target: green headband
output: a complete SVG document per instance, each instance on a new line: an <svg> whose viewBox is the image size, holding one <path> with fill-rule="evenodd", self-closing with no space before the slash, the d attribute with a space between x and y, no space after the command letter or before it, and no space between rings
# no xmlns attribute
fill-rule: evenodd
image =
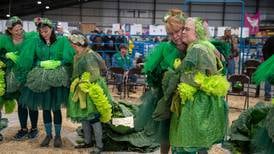
<svg viewBox="0 0 274 154"><path fill-rule="evenodd" d="M15 25L12 24L16 23L20 23L18 22L22 23L22 21L18 16L14 16L10 18L9 18L6 23L6 26L7 28L11 28Z"/></svg>
<svg viewBox="0 0 274 154"><path fill-rule="evenodd" d="M47 25L51 27L53 26L52 22L50 22L52 21L47 18L41 18L40 23L37 25L41 25L38 27L41 27L43 25Z"/></svg>
<svg viewBox="0 0 274 154"><path fill-rule="evenodd" d="M83 46L85 44L86 40L86 39L83 35L79 34L72 34L74 35L69 35L68 38L72 43L76 44L80 43L79 44Z"/></svg>
<svg viewBox="0 0 274 154"><path fill-rule="evenodd" d="M186 18L185 17L182 13L175 15L174 17L178 19L179 20L184 22ZM169 12L166 14L165 15L163 18L163 22L166 23L167 23L168 18L172 16L174 16Z"/></svg>

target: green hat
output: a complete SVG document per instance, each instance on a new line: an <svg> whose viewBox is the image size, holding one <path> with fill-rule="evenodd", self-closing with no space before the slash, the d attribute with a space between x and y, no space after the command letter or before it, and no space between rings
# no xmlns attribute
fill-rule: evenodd
<svg viewBox="0 0 274 154"><path fill-rule="evenodd" d="M12 16L14 17L10 17L6 22L6 26L7 28L11 28L16 25L13 24L17 23L21 23L22 25L22 20L17 16Z"/></svg>
<svg viewBox="0 0 274 154"><path fill-rule="evenodd" d="M73 35L69 35L68 38L72 43L77 44L84 45L86 43L86 39L85 36L84 36L80 34L71 34Z"/></svg>
<svg viewBox="0 0 274 154"><path fill-rule="evenodd" d="M46 25L50 27L53 27L52 21L47 18L41 18L39 25L38 23L38 28L42 27L42 26Z"/></svg>

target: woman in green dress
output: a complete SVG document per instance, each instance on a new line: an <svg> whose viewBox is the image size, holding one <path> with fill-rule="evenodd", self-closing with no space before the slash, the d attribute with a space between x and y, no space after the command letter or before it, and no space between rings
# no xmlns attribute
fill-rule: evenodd
<svg viewBox="0 0 274 154"><path fill-rule="evenodd" d="M154 48L145 60L144 68L144 72L147 76L147 81L150 88L141 98L142 104L139 109L139 112L137 113L134 125L135 129L143 133L144 138L147 138L147 142L150 144L154 143L161 144L161 153L168 153L169 149L169 135L168 137L170 119L169 117L170 113L169 109L171 100L171 93L164 95L166 90L163 79L167 70L173 70L177 67L177 63L183 59L185 55L186 45L182 42L181 37L181 32L184 26L185 20L184 14L181 9L174 8L169 11L165 16L163 20L165 24L168 35L170 37L170 41L166 42L162 42Z"/></svg>
<svg viewBox="0 0 274 154"><path fill-rule="evenodd" d="M94 136L96 144L96 148L94 153L99 153L103 150L102 133L102 127L101 122L106 123L111 120L112 112L112 107L111 103L112 99L108 91L108 88L104 80L100 74L100 70L105 70L106 68L105 63L101 56L88 47L88 42L84 35L80 33L71 35L68 37L72 45L76 52L76 54L74 57L73 70L72 77L73 81L70 87L70 92L69 101L68 105L67 110L68 117L77 122L81 122L83 130L84 136L84 144L77 146L80 147L88 147L92 145L92 136Z"/></svg>
<svg viewBox="0 0 274 154"><path fill-rule="evenodd" d="M14 137L16 140L20 140L30 138L34 138L37 136L38 132L37 128L38 112L27 108L22 105L18 100L20 93L20 86L24 81L24 73L19 71L18 66L18 57L23 51L27 51L28 46L30 46L32 38L38 35L32 32L26 33L23 29L23 22L17 16L13 16L7 20L6 25L7 29L5 34L0 36L0 51L1 49L0 58L2 64L2 61L4 65L1 65L1 70L4 69L5 71L5 78L6 78L5 82L1 80L1 84L5 84L4 90L1 88L1 97L0 106L6 105L13 106L14 100L17 100L18 104L18 116L20 123L21 128ZM28 115L30 116L31 124L31 128L28 132L27 124ZM2 80L2 74L1 77Z"/></svg>
<svg viewBox="0 0 274 154"><path fill-rule="evenodd" d="M177 88L177 91L174 95L172 100L171 109L172 113L170 125L170 131L169 135L173 153L195 153L209 149L213 144L223 141L227 129L227 107L224 98L229 87L229 84L225 77L221 75L220 62L214 53L216 50L214 46L207 40L205 28L203 25L202 20L198 18L188 18L186 21L185 28L182 32L182 41L188 45L186 55L181 64L176 70L180 75L180 82Z"/></svg>
<svg viewBox="0 0 274 154"><path fill-rule="evenodd" d="M53 112L53 117L55 132L54 147L61 147L62 145L61 134L60 136L62 122L61 105L67 103L69 91L70 78L70 74L69 69L72 64L74 54L75 54L74 50L71 46L67 38L62 36L56 36L54 30L52 23L49 19L43 18L37 27L39 33L39 37L34 40L32 48L29 48L27 52L23 52L20 57L20 68L27 71L30 70L27 75L26 83L22 91L22 95L20 97L20 102L24 105L33 110L38 110L39 106L43 111L43 116L44 124L46 132L46 136L40 145L40 146L44 147L48 146L52 138L52 117L51 112Z"/></svg>

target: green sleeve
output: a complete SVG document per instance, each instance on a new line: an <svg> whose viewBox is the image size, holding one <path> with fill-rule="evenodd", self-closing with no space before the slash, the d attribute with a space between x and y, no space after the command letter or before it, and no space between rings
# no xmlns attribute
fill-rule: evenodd
<svg viewBox="0 0 274 154"><path fill-rule="evenodd" d="M67 64L71 64L73 62L73 58L75 54L75 51L66 37L64 37L62 38L63 42L63 56L62 63L66 65Z"/></svg>
<svg viewBox="0 0 274 154"><path fill-rule="evenodd" d="M151 50L153 51L150 51L150 55L147 56L149 57L146 57L144 65L144 72L147 73L153 71L158 65L159 67L159 65L163 58L162 53L164 45L162 43L158 45Z"/></svg>

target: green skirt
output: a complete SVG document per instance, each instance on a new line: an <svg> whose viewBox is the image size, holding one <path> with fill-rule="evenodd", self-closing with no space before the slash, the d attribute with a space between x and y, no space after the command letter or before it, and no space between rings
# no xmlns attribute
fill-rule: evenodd
<svg viewBox="0 0 274 154"><path fill-rule="evenodd" d="M48 90L44 92L38 93L34 92L28 88L26 87L25 87L21 90L21 94L19 98L19 104L20 104L24 107L28 107L28 108L33 110L37 110L40 108L43 110L54 110L52 111L60 110L62 104L66 105L68 100L69 94L69 89L66 87L52 87Z"/></svg>
<svg viewBox="0 0 274 154"><path fill-rule="evenodd" d="M189 149L190 148L195 148L200 149L205 148L205 149L209 148L214 144L220 142L224 139L226 133L227 127L228 115L228 111L226 103L224 98L214 96L210 96L205 93L199 90L194 96L194 101L186 101L184 105L181 105L181 111L179 117L174 113L172 113L171 121L170 126L170 142L173 147Z"/></svg>
<svg viewBox="0 0 274 154"><path fill-rule="evenodd" d="M93 102L90 98L91 97L87 97L86 108L84 109L80 108L80 103L78 102L74 102L73 103L72 98L74 94L75 93L70 93L69 98L69 99L67 107L67 115L71 120L76 122L80 122L84 120L90 120L95 119L98 112L96 108L96 107Z"/></svg>
<svg viewBox="0 0 274 154"><path fill-rule="evenodd" d="M139 131L143 131L146 136L147 137L151 138L150 140L157 143L167 143L169 139L168 136L170 119L159 121L155 121L152 117L158 102L161 98L162 94L161 94L160 90L152 89L142 95L141 99L142 103L139 107L139 109L135 117L134 122L134 126L135 130Z"/></svg>

